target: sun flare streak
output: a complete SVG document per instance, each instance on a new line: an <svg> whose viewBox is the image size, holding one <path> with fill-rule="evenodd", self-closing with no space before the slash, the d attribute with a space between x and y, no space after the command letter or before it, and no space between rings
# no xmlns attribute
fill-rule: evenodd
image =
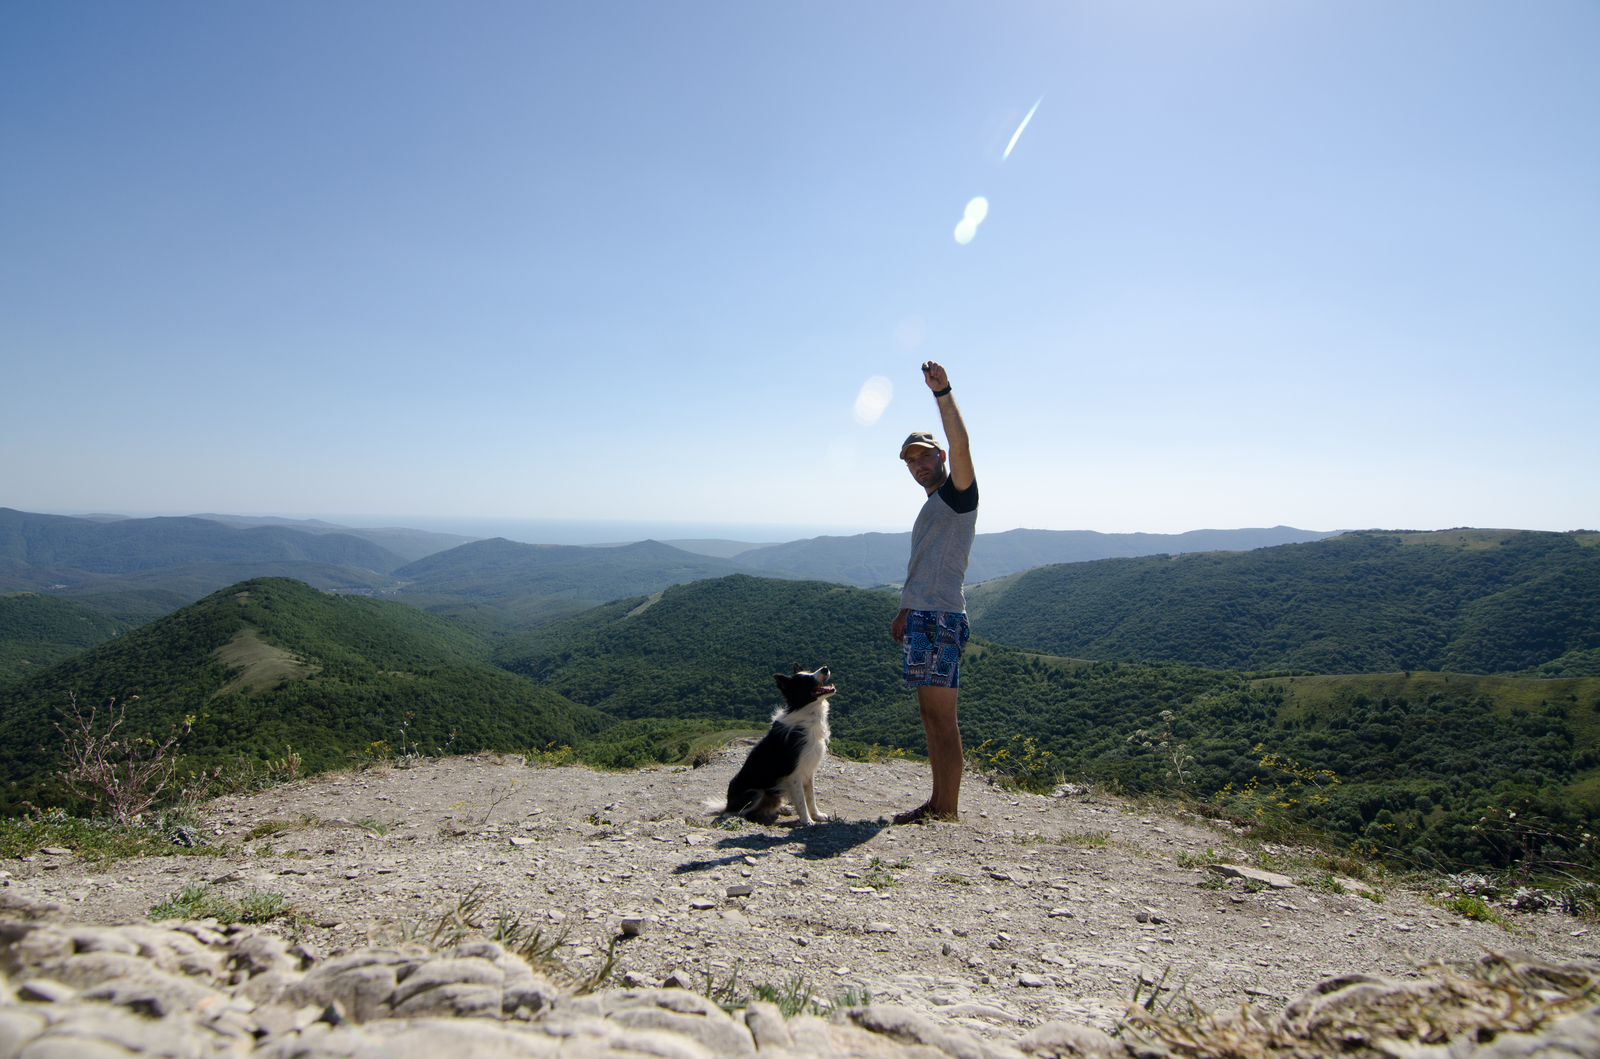
<svg viewBox="0 0 1600 1059"><path fill-rule="evenodd" d="M1042 101L1042 95L1030 109L1011 138L1002 156L1002 161L1007 159Z"/></svg>

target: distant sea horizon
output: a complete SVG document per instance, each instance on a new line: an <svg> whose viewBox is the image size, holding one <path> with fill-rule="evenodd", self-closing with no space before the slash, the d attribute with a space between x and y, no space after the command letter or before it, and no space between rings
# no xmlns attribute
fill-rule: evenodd
<svg viewBox="0 0 1600 1059"><path fill-rule="evenodd" d="M479 538L501 537L526 544L611 545L647 540L726 540L772 544L824 536L849 536L870 532L902 532L910 526L889 528L868 526L671 521L667 520L532 519L461 516L344 515L321 513L293 513L235 511L218 513L238 516L312 520L351 528L372 529L398 527ZM191 516L197 511L109 511L84 509L38 512L65 516L105 518L114 515L129 518Z"/></svg>

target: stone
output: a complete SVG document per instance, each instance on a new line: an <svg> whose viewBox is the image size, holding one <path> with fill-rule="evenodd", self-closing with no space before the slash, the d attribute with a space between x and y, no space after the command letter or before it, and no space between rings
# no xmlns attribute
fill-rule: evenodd
<svg viewBox="0 0 1600 1059"><path fill-rule="evenodd" d="M851 1023L870 1032L884 1036L906 1045L921 1045L957 1059L1020 1059L1021 1053L1014 1048L981 1040L966 1031L954 1028L941 1028L922 1015L898 1006L874 1004L863 1008L848 1010L844 1015Z"/></svg>
<svg viewBox="0 0 1600 1059"><path fill-rule="evenodd" d="M209 1036L185 1020L145 1018L123 1009L94 1005L72 1008L24 1047L21 1055L27 1059L123 1059L134 1055L169 1059L197 1059L214 1054Z"/></svg>
<svg viewBox="0 0 1600 1059"><path fill-rule="evenodd" d="M1166 918L1156 910L1147 906L1140 909L1135 916L1136 920L1141 923L1162 924L1167 922Z"/></svg>
<svg viewBox="0 0 1600 1059"><path fill-rule="evenodd" d="M1015 1024L1023 1021L1016 1016L999 1008L988 1005L973 1003L963 1003L950 1006L940 1014L953 1018L975 1018Z"/></svg>
<svg viewBox="0 0 1600 1059"><path fill-rule="evenodd" d="M1102 1031L1092 1027L1066 1022L1050 1022L1037 1027L1015 1042L1015 1048L1037 1059L1125 1059L1127 1053L1117 1041Z"/></svg>
<svg viewBox="0 0 1600 1059"><path fill-rule="evenodd" d="M689 907L698 910L709 910L717 907L717 902L713 900L704 898L699 898L689 901Z"/></svg>
<svg viewBox="0 0 1600 1059"><path fill-rule="evenodd" d="M48 846L40 848L40 853L50 856L71 856L72 850L61 847L52 847Z"/></svg>
<svg viewBox="0 0 1600 1059"><path fill-rule="evenodd" d="M621 919L620 928L622 934L629 937L641 936L645 931L649 922L649 917L639 916L628 916Z"/></svg>
<svg viewBox="0 0 1600 1059"><path fill-rule="evenodd" d="M601 997L601 1010L610 1022L633 1029L663 1031L681 1035L696 1041L718 1056L755 1054L756 1048L752 1033L744 1023L736 1021L706 997L683 989L633 990Z"/></svg>
<svg viewBox="0 0 1600 1059"><path fill-rule="evenodd" d="M1219 864L1207 864L1207 869L1225 877L1247 879L1261 882L1275 889L1284 889L1295 888L1295 883L1287 877L1279 874L1245 866Z"/></svg>
<svg viewBox="0 0 1600 1059"><path fill-rule="evenodd" d="M869 922L864 928L866 933L897 933L897 928L892 924L885 922L878 921L876 922Z"/></svg>
<svg viewBox="0 0 1600 1059"><path fill-rule="evenodd" d="M753 891L753 886L746 884L728 886L726 890L727 895L729 898L750 896Z"/></svg>
<svg viewBox="0 0 1600 1059"><path fill-rule="evenodd" d="M1471 1053L1471 1059L1578 1059L1600 1055L1600 1018L1592 1011L1555 1021L1540 1027L1537 1033L1503 1033Z"/></svg>
<svg viewBox="0 0 1600 1059"><path fill-rule="evenodd" d="M366 950L347 956L336 958L312 970L301 980L289 986L283 993L283 1003L295 1008L311 1005L323 1007L339 1003L352 1021L362 1023L388 1016L391 1010L390 1001L397 983L397 967L409 971L424 962L421 958L408 959L395 950Z"/></svg>
<svg viewBox="0 0 1600 1059"><path fill-rule="evenodd" d="M1049 918L1075 918L1075 914L1071 909L1064 907L1058 907L1050 910L1048 914Z"/></svg>
<svg viewBox="0 0 1600 1059"><path fill-rule="evenodd" d="M0 1008L0 1056L17 1056L25 1044L42 1033L49 1023L45 1013L9 1005Z"/></svg>
<svg viewBox="0 0 1600 1059"><path fill-rule="evenodd" d="M77 997L78 991L69 986L51 979L28 979L17 984L17 994L20 999L27 1001L49 1003L64 1003Z"/></svg>
<svg viewBox="0 0 1600 1059"><path fill-rule="evenodd" d="M299 971L301 961L288 953L287 945L283 939L270 935L258 933L236 940L233 946L233 956L229 964L236 970L242 970L252 977L265 972L293 973Z"/></svg>
<svg viewBox="0 0 1600 1059"><path fill-rule="evenodd" d="M1041 988L1050 984L1048 980L1041 976L1034 974L1028 974L1026 973L1019 976L1018 981L1018 986L1029 988Z"/></svg>
<svg viewBox="0 0 1600 1059"><path fill-rule="evenodd" d="M499 1012L504 972L487 958L471 957L434 959L420 965L398 983L390 1001L394 1016L494 1014Z"/></svg>
<svg viewBox="0 0 1600 1059"><path fill-rule="evenodd" d="M752 1000L745 1010L744 1020L759 1051L775 1049L793 1050L795 1046L783 1015L776 1005L766 1001Z"/></svg>

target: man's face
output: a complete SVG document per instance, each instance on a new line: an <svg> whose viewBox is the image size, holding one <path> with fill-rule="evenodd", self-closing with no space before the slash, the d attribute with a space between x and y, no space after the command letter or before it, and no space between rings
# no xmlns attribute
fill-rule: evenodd
<svg viewBox="0 0 1600 1059"><path fill-rule="evenodd" d="M940 485L945 475L944 466L945 455L941 450L922 448L915 448L908 451L903 457L908 470L917 483L925 489L931 489Z"/></svg>

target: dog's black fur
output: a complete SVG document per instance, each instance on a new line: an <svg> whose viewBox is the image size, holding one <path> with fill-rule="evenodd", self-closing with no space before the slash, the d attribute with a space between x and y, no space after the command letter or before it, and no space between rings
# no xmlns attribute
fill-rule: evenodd
<svg viewBox="0 0 1600 1059"><path fill-rule="evenodd" d="M724 812L740 815L759 824L774 824L786 794L803 824L827 820L817 809L812 778L826 753L829 736L827 697L836 691L828 682L832 673L826 665L805 673L796 662L793 675L773 674L787 705L775 715L769 731L753 749L729 785Z"/></svg>

